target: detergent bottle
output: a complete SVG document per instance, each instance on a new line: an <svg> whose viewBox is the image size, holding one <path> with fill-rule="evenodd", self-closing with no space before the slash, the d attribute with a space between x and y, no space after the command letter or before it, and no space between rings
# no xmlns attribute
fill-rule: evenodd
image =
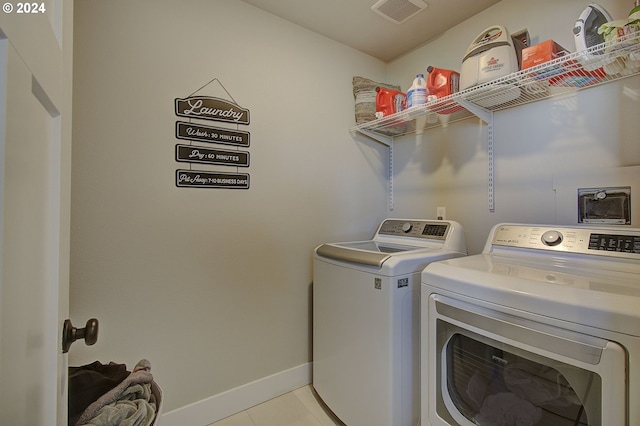
<svg viewBox="0 0 640 426"><path fill-rule="evenodd" d="M447 96L459 91L459 80L460 74L455 71L437 68L432 66L426 67L429 75L427 81L427 89L430 95L434 95L440 98Z"/></svg>
<svg viewBox="0 0 640 426"><path fill-rule="evenodd" d="M426 81L423 74L417 74L416 78L415 78L411 87L407 93L407 109L415 106L420 105L426 104L427 98L427 94Z"/></svg>
<svg viewBox="0 0 640 426"><path fill-rule="evenodd" d="M376 87L376 118L384 117L401 111L406 108L406 101L407 95L402 92L382 87Z"/></svg>
<svg viewBox="0 0 640 426"><path fill-rule="evenodd" d="M437 68L432 66L427 67L428 74L427 83L427 91L429 94L429 100L443 98L459 91L459 86L460 74L455 71ZM452 100L438 107L436 112L443 114L449 114L462 109L459 105Z"/></svg>

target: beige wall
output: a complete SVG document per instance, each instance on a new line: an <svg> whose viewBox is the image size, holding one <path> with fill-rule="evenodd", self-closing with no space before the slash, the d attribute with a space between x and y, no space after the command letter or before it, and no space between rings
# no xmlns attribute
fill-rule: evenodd
<svg viewBox="0 0 640 426"><path fill-rule="evenodd" d="M75 46L71 315L76 324L94 316L100 320L100 341L94 347L75 346L70 355L72 366L98 359L133 365L143 356L151 360L156 379L166 392L165 412L310 361L311 357L311 255L314 247L325 241L367 239L386 213L386 150L374 143L354 142L347 130L354 124L352 77L360 74L377 80L385 75L383 63L235 0L145 1L76 1L75 6ZM250 190L180 189L175 187L174 170L186 167L174 159L175 129L174 98L187 96L216 77L240 105L250 109L251 124L240 128L251 132ZM220 86L214 82L198 93L227 98Z"/></svg>
<svg viewBox="0 0 640 426"><path fill-rule="evenodd" d="M132 363L147 356L166 395L165 411L181 407L249 382L311 361L310 293L312 249L320 242L369 238L376 224L386 216L433 217L437 206L447 206L447 216L464 224L471 253L480 251L491 225L501 221L570 223L572 185L594 169L640 164L637 140L640 78L636 77L573 96L495 113L496 212L487 210L487 126L473 119L398 140L395 146L395 211L387 211L387 149L377 143L352 139L347 130L353 125L352 77L356 74L409 86L415 74L429 65L458 69L460 59L473 38L487 26L501 22L514 32L527 26L535 42L553 38L572 49L571 28L588 1L507 0L387 65L237 1L101 0L75 3L75 33L71 312L75 324L95 315L102 322L99 342L93 347L73 346L71 364L99 360ZM174 98L188 95L213 78L218 78L239 104L251 110L251 168L251 188L247 191L175 188L174 171L183 165L174 161ZM630 8L627 0L600 1L615 16ZM214 83L203 90L203 94L225 97Z"/></svg>

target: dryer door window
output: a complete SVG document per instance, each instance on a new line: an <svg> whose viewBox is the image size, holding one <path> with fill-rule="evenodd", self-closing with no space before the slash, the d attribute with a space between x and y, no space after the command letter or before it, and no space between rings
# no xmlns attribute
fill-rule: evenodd
<svg viewBox="0 0 640 426"><path fill-rule="evenodd" d="M595 418L600 416L598 403L601 399L602 384L599 376L592 372L575 368L552 360L534 361L503 349L501 345L492 346L458 333L450 337L446 350L446 383L447 391L456 409L468 419L478 425L508 425L593 426L600 423L589 419L591 414ZM565 374L571 375L571 383Z"/></svg>
<svg viewBox="0 0 640 426"><path fill-rule="evenodd" d="M434 407L438 416L454 425L547 426L607 426L625 424L626 410L626 354L621 346L613 342L462 302L438 295L432 295L429 304L430 319L436 330L429 339L432 343L433 365L437 367Z"/></svg>

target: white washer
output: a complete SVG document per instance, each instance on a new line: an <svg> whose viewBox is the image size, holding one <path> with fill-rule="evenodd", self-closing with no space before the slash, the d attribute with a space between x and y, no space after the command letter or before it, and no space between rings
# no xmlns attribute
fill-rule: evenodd
<svg viewBox="0 0 640 426"><path fill-rule="evenodd" d="M419 294L421 271L429 262L466 255L466 246L461 225L452 221L388 219L381 223L372 240L342 243L323 244L316 248L314 255L313 308L313 385L317 393L332 411L348 426L416 426L419 418Z"/></svg>
<svg viewBox="0 0 640 426"><path fill-rule="evenodd" d="M640 229L607 227L560 227L545 225L499 224L492 229L482 254L430 264L423 272L421 296L421 363L422 371L421 400L423 425L441 426L446 425L625 426L640 426L640 273Z"/></svg>

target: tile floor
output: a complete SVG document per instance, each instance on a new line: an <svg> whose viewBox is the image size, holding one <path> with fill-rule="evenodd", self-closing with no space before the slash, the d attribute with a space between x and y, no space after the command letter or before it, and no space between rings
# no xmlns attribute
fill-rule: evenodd
<svg viewBox="0 0 640 426"><path fill-rule="evenodd" d="M310 384L288 393L229 417L216 422L208 426L342 426L344 425L321 405Z"/></svg>

